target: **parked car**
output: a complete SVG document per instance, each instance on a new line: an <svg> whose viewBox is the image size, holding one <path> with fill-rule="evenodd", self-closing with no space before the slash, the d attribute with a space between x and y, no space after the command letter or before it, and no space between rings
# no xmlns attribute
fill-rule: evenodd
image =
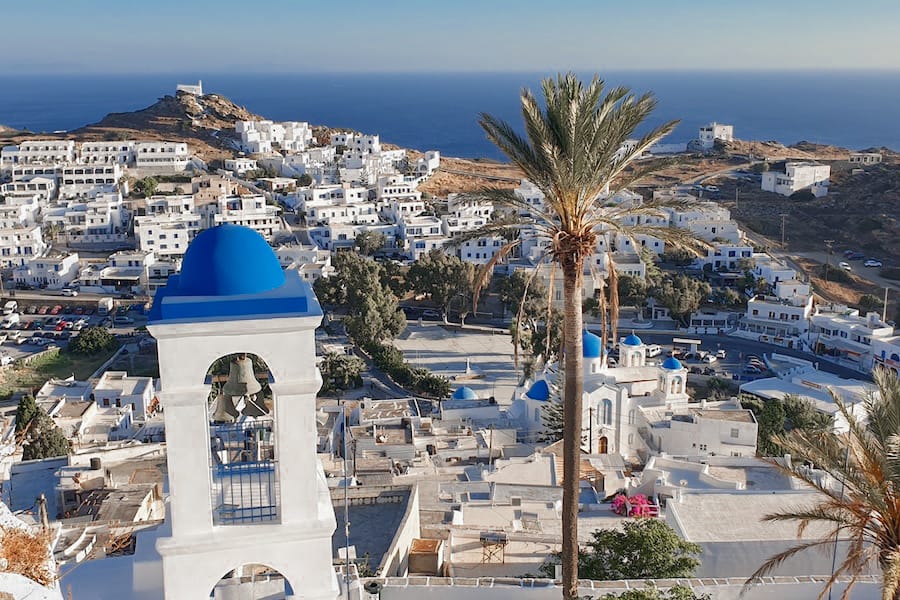
<svg viewBox="0 0 900 600"><path fill-rule="evenodd" d="M36 321L31 320L33 321L28 321L24 323L22 329L25 330L30 330L35 329L37 324Z"/></svg>
<svg viewBox="0 0 900 600"><path fill-rule="evenodd" d="M74 289L70 288L63 288L60 293L64 296L71 297L75 297L78 295L78 291Z"/></svg>
<svg viewBox="0 0 900 600"><path fill-rule="evenodd" d="M841 261L838 266L842 269L846 271L852 271L852 267L847 262Z"/></svg>
<svg viewBox="0 0 900 600"><path fill-rule="evenodd" d="M651 358L658 356L663 352L661 346L653 344L647 347L646 356Z"/></svg>
<svg viewBox="0 0 900 600"><path fill-rule="evenodd" d="M118 326L119 325L129 325L134 323L134 319L126 316L116 316L114 319L114 324Z"/></svg>
<svg viewBox="0 0 900 600"><path fill-rule="evenodd" d="M51 310L49 306L46 305L42 305L36 314L41 315L45 315Z"/></svg>
<svg viewBox="0 0 900 600"><path fill-rule="evenodd" d="M762 372L762 370L752 365L748 365L744 367L744 372L750 374L758 374Z"/></svg>
<svg viewBox="0 0 900 600"><path fill-rule="evenodd" d="M846 257L848 258L846 259L853 261L859 260L863 260L865 258L865 254L858 252L854 252Z"/></svg>
<svg viewBox="0 0 900 600"><path fill-rule="evenodd" d="M74 314L79 316L84 314L85 313L85 309L83 306L79 306L75 308Z"/></svg>
<svg viewBox="0 0 900 600"><path fill-rule="evenodd" d="M38 309L39 308L35 305L29 305L29 306L25 308L25 314L32 315L36 314Z"/></svg>
<svg viewBox="0 0 900 600"><path fill-rule="evenodd" d="M51 316L52 315L57 315L61 312L63 308L62 305L55 305L50 311Z"/></svg>
<svg viewBox="0 0 900 600"><path fill-rule="evenodd" d="M711 367L707 367L703 368L703 375L710 376L714 376L717 374L715 369Z"/></svg>
<svg viewBox="0 0 900 600"><path fill-rule="evenodd" d="M718 349L715 355L717 358L721 359L725 359L727 355L725 349Z"/></svg>
<svg viewBox="0 0 900 600"><path fill-rule="evenodd" d="M864 262L864 266L867 267L882 267L883 263L879 260L872 258L870 258Z"/></svg>
<svg viewBox="0 0 900 600"><path fill-rule="evenodd" d="M690 367L689 372L691 374L702 374L702 369L698 366L694 366Z"/></svg>
<svg viewBox="0 0 900 600"><path fill-rule="evenodd" d="M712 354L708 354L702 358L703 362L710 363L710 364L717 361L717 359L716 355Z"/></svg>
<svg viewBox="0 0 900 600"><path fill-rule="evenodd" d="M426 320L441 320L441 315L439 311L431 309L426 309L421 312L421 317Z"/></svg>
<svg viewBox="0 0 900 600"><path fill-rule="evenodd" d="M74 312L74 307L71 305L65 305L62 310L63 315L64 314L73 314Z"/></svg>

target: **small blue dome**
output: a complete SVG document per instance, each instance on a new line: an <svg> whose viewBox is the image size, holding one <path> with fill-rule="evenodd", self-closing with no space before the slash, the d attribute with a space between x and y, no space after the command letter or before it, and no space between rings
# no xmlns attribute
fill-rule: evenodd
<svg viewBox="0 0 900 600"><path fill-rule="evenodd" d="M473 400L477 399L476 393L470 388L466 386L462 386L455 391L452 395L451 398L455 400Z"/></svg>
<svg viewBox="0 0 900 600"><path fill-rule="evenodd" d="M683 367L681 362L677 358L673 357L669 357L662 363L661 368L668 370L681 370Z"/></svg>
<svg viewBox="0 0 900 600"><path fill-rule="evenodd" d="M623 345L632 346L639 346L643 344L642 340L637 336L633 332L623 340L622 343Z"/></svg>
<svg viewBox="0 0 900 600"><path fill-rule="evenodd" d="M550 388L545 380L542 379L535 382L526 393L529 398L540 401L547 401L550 397Z"/></svg>
<svg viewBox="0 0 900 600"><path fill-rule="evenodd" d="M582 339L583 349L583 358L600 358L602 353L602 341L600 337L591 333L587 330L584 330Z"/></svg>
<svg viewBox="0 0 900 600"><path fill-rule="evenodd" d="M225 224L203 231L191 242L184 256L178 286L178 295L191 296L225 296L262 293L282 286L285 281L284 273L273 250L261 235L250 228L229 224Z"/></svg>

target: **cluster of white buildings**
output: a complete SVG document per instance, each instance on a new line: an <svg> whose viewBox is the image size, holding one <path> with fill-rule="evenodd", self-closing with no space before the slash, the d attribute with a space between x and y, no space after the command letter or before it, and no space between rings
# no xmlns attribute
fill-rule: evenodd
<svg viewBox="0 0 900 600"><path fill-rule="evenodd" d="M256 154L267 154L273 152L273 144L284 151L290 153L301 152L307 149L313 139L312 130L307 122L275 122L268 120L258 121L237 121L234 129L241 139L240 146L244 152Z"/></svg>

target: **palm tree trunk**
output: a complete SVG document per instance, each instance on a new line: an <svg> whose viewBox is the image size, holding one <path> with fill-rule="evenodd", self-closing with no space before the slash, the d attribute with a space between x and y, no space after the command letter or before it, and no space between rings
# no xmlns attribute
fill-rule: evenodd
<svg viewBox="0 0 900 600"><path fill-rule="evenodd" d="M562 576L563 598L573 600L578 597L578 544L577 529L581 436L582 424L581 401L583 386L582 315L583 265L579 257L563 257L562 264L564 284L564 333L565 341L563 407L563 468L564 474L563 489L562 538Z"/></svg>

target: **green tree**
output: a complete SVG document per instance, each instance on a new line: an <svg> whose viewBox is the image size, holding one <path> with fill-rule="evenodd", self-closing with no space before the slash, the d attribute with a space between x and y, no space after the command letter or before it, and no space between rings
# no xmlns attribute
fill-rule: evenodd
<svg viewBox="0 0 900 600"><path fill-rule="evenodd" d="M814 404L808 400L795 395L786 395L782 400L774 399L764 400L750 397L742 399L742 407L751 410L756 417L758 425L758 434L757 451L760 456L781 456L787 451L777 443L776 439L778 435L787 431L800 430L811 433L824 431L832 427L833 421L831 417L817 410Z"/></svg>
<svg viewBox="0 0 900 600"><path fill-rule="evenodd" d="M539 102L528 89L521 94L524 137L512 126L489 115L481 115L480 124L494 144L543 193L546 210L539 211L509 190L490 188L482 193L511 214L531 214L528 221L513 218L493 221L480 229L477 235L496 234L512 227L521 235L507 243L482 270L485 274L524 239L535 236L549 241L547 260L554 262L562 275L565 350L563 403L565 408L564 469L569 475L563 483L562 539L563 593L565 598L577 598L577 566L578 468L583 382L581 335L583 326L582 303L586 259L597 251L598 232L606 230L629 239L643 233L676 244L687 243L689 235L677 228L627 224L636 213L662 215L662 203L653 201L639 206L629 203L607 206L604 191L615 193L633 184L657 165L649 163L638 168L634 163L649 147L674 129L676 122L667 123L646 133L629 150L620 151L625 141L652 112L656 102L649 93L636 98L626 87L608 90L597 76L586 85L571 73L542 81L543 102ZM601 335L606 338L608 325L615 329L619 315L615 265L609 260L608 285L613 290L601 324Z"/></svg>
<svg viewBox="0 0 900 600"><path fill-rule="evenodd" d="M440 249L433 249L411 265L407 274L407 280L412 290L422 294L427 294L435 304L439 306L445 319L453 301L461 302L460 306L470 306L474 280L474 266L446 253Z"/></svg>
<svg viewBox="0 0 900 600"><path fill-rule="evenodd" d="M363 231L356 236L355 241L355 246L358 252L366 256L371 256L384 247L387 241L386 237L383 233L376 231Z"/></svg>
<svg viewBox="0 0 900 600"><path fill-rule="evenodd" d="M875 389L861 399L865 421L838 395L832 393L833 401L850 428L847 432L837 432L832 428L816 431L796 429L777 436L776 442L790 453L793 459L789 466L772 461L778 469L799 480L819 495L816 503L801 507L785 505L784 510L764 516L765 521L795 521L801 532L810 525L822 527L822 537L801 543L768 559L747 581L747 587L796 554L812 549L831 551L836 539L846 540L848 548L845 558L838 564L821 595L825 596L838 577L851 577L851 586L876 561L882 571L882 599L900 600L900 438L900 379L891 371L878 367L874 372ZM806 468L806 464L814 465L815 469Z"/></svg>
<svg viewBox="0 0 900 600"><path fill-rule="evenodd" d="M39 409L34 398L30 394L26 394L21 399L17 407L15 418L15 431L17 434L27 429L33 420L39 413Z"/></svg>
<svg viewBox="0 0 900 600"><path fill-rule="evenodd" d="M863 313L867 313L873 311L879 311L884 307L883 300L872 294L864 294L860 296L858 303L859 310Z"/></svg>
<svg viewBox="0 0 900 600"><path fill-rule="evenodd" d="M672 247L666 249L663 254L663 261L666 262L673 263L677 266L687 266L692 265L697 255L689 250L689 249L681 247Z"/></svg>
<svg viewBox="0 0 900 600"><path fill-rule="evenodd" d="M709 594L698 595L689 587L682 585L676 585L666 590L660 590L651 582L643 589L635 589L629 590L620 594L610 593L605 594L599 597L599 600L712 600Z"/></svg>
<svg viewBox="0 0 900 600"><path fill-rule="evenodd" d="M43 409L39 409L38 413L33 419L23 450L23 460L31 460L65 456L71 451L71 445L60 428L52 420Z"/></svg>
<svg viewBox="0 0 900 600"><path fill-rule="evenodd" d="M356 388L362 384L361 374L365 371L366 367L363 360L355 356L330 352L323 356L319 366L323 381L322 392L326 392Z"/></svg>
<svg viewBox="0 0 900 600"><path fill-rule="evenodd" d="M660 579L692 577L700 562L697 557L702 551L700 546L682 539L669 525L660 519L644 518L625 522L622 529L600 529L592 532L592 539L579 555L578 568L579 578L597 580L650 579ZM558 553L540 568L543 572L551 576L559 558Z"/></svg>
<svg viewBox="0 0 900 600"><path fill-rule="evenodd" d="M405 315L400 311L397 299L383 281L384 277L382 266L371 259L352 252L343 252L335 255L333 262L336 273L328 278L319 278L314 285L316 293L322 303L346 309L349 316L344 320L348 334L359 344L364 347L391 339L406 328Z"/></svg>
<svg viewBox="0 0 900 600"><path fill-rule="evenodd" d="M706 282L679 274L674 276L669 275L663 278L662 282L651 292L655 299L668 309L672 317L687 326L691 314L696 311L709 296L711 292L711 286Z"/></svg>
<svg viewBox="0 0 900 600"><path fill-rule="evenodd" d="M313 181L312 177L308 174L305 173L296 178L297 182L297 185L303 187L307 187L311 185Z"/></svg>
<svg viewBox="0 0 900 600"><path fill-rule="evenodd" d="M142 196L147 197L154 195L158 188L159 183L157 179L151 176L135 181L133 190Z"/></svg>
<svg viewBox="0 0 900 600"><path fill-rule="evenodd" d="M648 294L648 287L646 281L639 277L627 274L623 274L618 277L618 291L619 299L621 303L638 307L642 307L646 301Z"/></svg>
<svg viewBox="0 0 900 600"><path fill-rule="evenodd" d="M119 346L116 339L113 335L107 328L98 326L92 326L84 329L74 338L69 342L68 351L73 354L88 356L111 350Z"/></svg>

